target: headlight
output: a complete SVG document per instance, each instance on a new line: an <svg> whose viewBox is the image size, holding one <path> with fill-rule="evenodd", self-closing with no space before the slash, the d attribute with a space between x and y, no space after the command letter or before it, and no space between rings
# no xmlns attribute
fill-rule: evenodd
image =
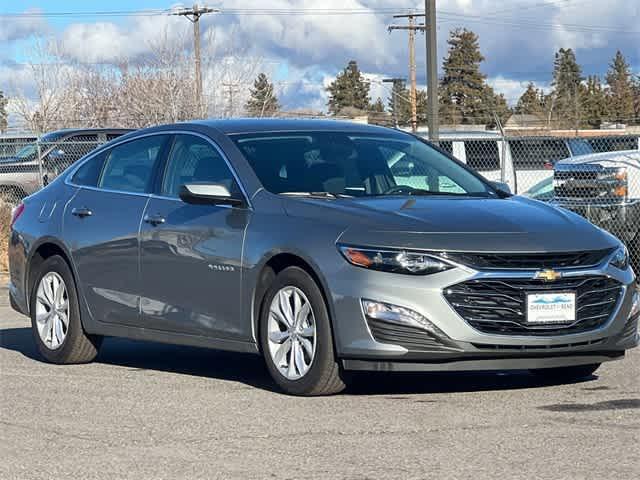
<svg viewBox="0 0 640 480"><path fill-rule="evenodd" d="M440 272L454 268L452 265L434 256L418 252L402 251L397 251L363 248L343 245L339 245L338 248L347 261L353 265L365 268L387 272L399 273L413 275L426 275Z"/></svg>
<svg viewBox="0 0 640 480"><path fill-rule="evenodd" d="M625 246L621 245L616 251L612 257L610 261L610 265L622 270L626 270L629 265L629 255L627 250Z"/></svg>

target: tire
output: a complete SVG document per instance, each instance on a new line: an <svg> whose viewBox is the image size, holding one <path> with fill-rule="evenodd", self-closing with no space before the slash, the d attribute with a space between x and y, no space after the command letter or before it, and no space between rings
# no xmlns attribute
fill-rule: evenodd
<svg viewBox="0 0 640 480"><path fill-rule="evenodd" d="M327 305L317 284L303 269L296 267L288 267L280 272L275 278L265 294L260 314L259 333L260 348L271 376L281 389L288 394L307 396L331 395L342 391L345 387L339 366L336 360L331 327ZM286 323L287 318L293 318L294 327ZM305 312L296 316L296 312ZM307 303L310 310L305 310ZM274 307L277 313L272 312ZM287 316L287 303L289 308Z"/></svg>
<svg viewBox="0 0 640 480"><path fill-rule="evenodd" d="M87 335L82 327L78 297L75 281L68 265L62 257L55 255L44 260L35 273L33 282L31 286L30 305L30 312L33 336L39 351L46 361L58 364L73 364L90 362L96 357L101 341L101 337ZM59 291L56 286L65 288L59 299L53 292ZM67 320L66 325L63 320L65 316Z"/></svg>
<svg viewBox="0 0 640 480"><path fill-rule="evenodd" d="M543 377L552 380L563 380L567 381L584 379L591 376L599 368L601 364L596 364L581 365L575 366L540 369L531 370L531 372L537 376Z"/></svg>

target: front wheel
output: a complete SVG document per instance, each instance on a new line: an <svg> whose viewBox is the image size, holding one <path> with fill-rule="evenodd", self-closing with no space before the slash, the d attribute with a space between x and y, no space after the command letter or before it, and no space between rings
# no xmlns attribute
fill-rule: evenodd
<svg viewBox="0 0 640 480"><path fill-rule="evenodd" d="M303 269L296 267L288 267L278 274L266 294L262 306L260 317L260 346L268 369L275 382L288 394L312 396L333 394L342 391L345 387L335 355L331 328L327 306L320 290L315 282Z"/></svg>
<svg viewBox="0 0 640 480"><path fill-rule="evenodd" d="M92 361L97 354L101 338L87 335L84 331L81 323L79 303L74 279L70 269L66 262L62 257L55 255L44 260L35 273L35 280L31 288L30 309L33 337L42 356L49 362L61 364L86 363Z"/></svg>
<svg viewBox="0 0 640 480"><path fill-rule="evenodd" d="M584 379L591 376L599 368L601 364L595 364L581 365L575 366L540 369L535 369L530 371L535 375L553 380L561 380L568 381Z"/></svg>

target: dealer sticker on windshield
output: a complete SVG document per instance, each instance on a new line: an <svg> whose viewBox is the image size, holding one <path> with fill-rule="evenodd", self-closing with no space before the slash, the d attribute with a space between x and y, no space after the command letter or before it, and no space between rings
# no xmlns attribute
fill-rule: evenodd
<svg viewBox="0 0 640 480"><path fill-rule="evenodd" d="M527 294L527 323L532 324L547 324L570 323L576 320L576 293L558 292L556 293L532 294Z"/></svg>

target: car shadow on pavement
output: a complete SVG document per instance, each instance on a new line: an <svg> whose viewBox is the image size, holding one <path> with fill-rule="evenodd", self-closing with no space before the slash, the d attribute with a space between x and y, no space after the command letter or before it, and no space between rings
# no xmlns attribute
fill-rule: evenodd
<svg viewBox="0 0 640 480"><path fill-rule="evenodd" d="M260 356L254 355L219 351L201 348L139 341L117 338L105 338L95 362L142 371L157 371L239 382L249 386L275 392L279 391L270 376ZM401 373L363 372L348 373L348 386L345 395L397 395L525 389L561 384L521 371L506 372ZM0 348L19 352L23 355L36 361L42 361L34 342L30 328L12 328L0 330ZM597 376L592 376L577 383L593 380Z"/></svg>

